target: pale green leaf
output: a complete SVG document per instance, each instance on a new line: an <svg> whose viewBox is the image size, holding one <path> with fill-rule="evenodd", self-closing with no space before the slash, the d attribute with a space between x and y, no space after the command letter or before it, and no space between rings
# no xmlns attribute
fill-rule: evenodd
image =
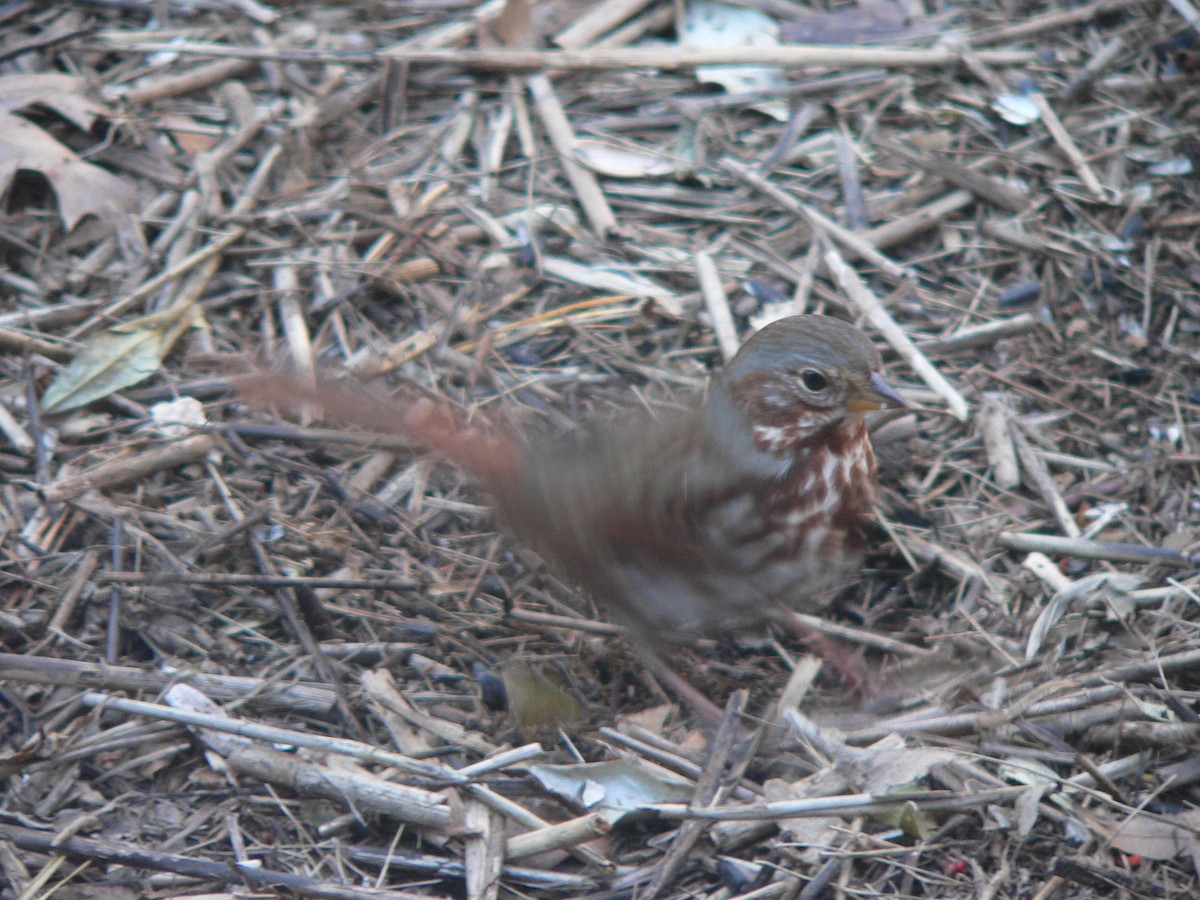
<svg viewBox="0 0 1200 900"><path fill-rule="evenodd" d="M43 413L60 413L75 409L141 382L155 373L180 336L193 322L195 307L191 304L185 304L166 311L146 316L108 329L92 336L68 366L62 370L43 394L41 404Z"/></svg>

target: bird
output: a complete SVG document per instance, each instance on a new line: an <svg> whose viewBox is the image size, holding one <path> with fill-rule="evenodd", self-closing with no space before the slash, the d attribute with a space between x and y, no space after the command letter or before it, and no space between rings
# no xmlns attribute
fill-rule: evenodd
<svg viewBox="0 0 1200 900"><path fill-rule="evenodd" d="M841 319L822 315L798 315L776 320L752 334L699 395L667 409L600 419L557 436L503 422L466 423L449 404L422 397L381 398L338 383L307 384L289 376L258 374L241 383L242 394L260 402L316 403L348 425L395 434L461 469L490 495L501 522L563 577L624 624L638 654L686 695L655 649L656 636L669 632L718 633L764 620L773 608L811 609L821 593L850 579L860 569L875 518L876 464L865 418L869 412L906 405L880 373L881 356L865 333Z"/></svg>

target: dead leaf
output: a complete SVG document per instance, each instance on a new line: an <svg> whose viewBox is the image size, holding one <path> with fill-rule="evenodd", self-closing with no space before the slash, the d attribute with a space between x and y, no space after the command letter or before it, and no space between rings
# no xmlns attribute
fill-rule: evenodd
<svg viewBox="0 0 1200 900"><path fill-rule="evenodd" d="M961 757L952 751L928 748L884 747L879 749L869 748L861 752L850 766L840 762L837 767L839 772L864 792L884 796L915 789L921 780L927 777L934 767L948 764Z"/></svg>
<svg viewBox="0 0 1200 900"><path fill-rule="evenodd" d="M171 139L180 150L189 157L195 157L216 145L219 137L213 133L206 133L193 117L178 113L169 113L158 116L158 128L170 135Z"/></svg>
<svg viewBox="0 0 1200 900"><path fill-rule="evenodd" d="M90 130L97 119L105 115L105 108L82 93L87 84L80 78L64 74L43 72L34 74L7 75L0 78L0 111L11 112L39 105L52 109L82 130Z"/></svg>
<svg viewBox="0 0 1200 900"><path fill-rule="evenodd" d="M892 797L919 790L922 782L935 767L949 764L960 757L951 751L928 748L882 746L857 752L851 760L838 760L836 770L860 790L874 795ZM924 839L936 829L935 817L912 804L906 804L891 811L875 815L878 820L900 827L908 835Z"/></svg>
<svg viewBox="0 0 1200 900"><path fill-rule="evenodd" d="M671 176L676 171L677 163L661 155L614 145L607 142L591 139L580 139L575 144L575 155L582 164L598 174L621 178L637 178Z"/></svg>
<svg viewBox="0 0 1200 900"><path fill-rule="evenodd" d="M674 704L668 703L622 715L617 719L617 730L628 735L640 728L658 734L665 733L668 719L679 711Z"/></svg>
<svg viewBox="0 0 1200 900"><path fill-rule="evenodd" d="M1192 809L1173 814L1152 816L1141 812L1128 816L1120 816L1109 810L1099 807L1084 814L1093 830L1106 837L1111 847L1128 854L1139 854L1148 859L1169 860L1185 852L1193 853L1197 845L1197 831L1200 826L1200 810Z"/></svg>
<svg viewBox="0 0 1200 900"><path fill-rule="evenodd" d="M89 129L104 109L82 94L86 85L82 79L55 73L41 73L0 77L0 195L7 191L19 170L41 173L47 180L58 198L60 214L67 229L73 228L85 215L94 215L104 221L116 224L136 207L137 197L134 187L100 167L86 161L32 122L14 113L35 105L47 106L83 130Z"/></svg>
<svg viewBox="0 0 1200 900"><path fill-rule="evenodd" d="M999 773L1006 781L1029 786L1029 790L1019 796L1015 804L1017 831L1022 838L1027 837L1040 817L1040 804L1048 795L1049 801L1060 808L1073 821L1078 814L1069 795L1074 792L1073 788L1064 785L1062 790L1055 790L1061 780L1050 766L1034 758L1013 756L1007 758L1000 767Z"/></svg>
<svg viewBox="0 0 1200 900"><path fill-rule="evenodd" d="M526 659L512 658L505 663L501 673L508 701L509 711L522 731L546 727L553 728L578 721L582 714L580 704L563 683L561 676L553 669L543 666L530 664Z"/></svg>
<svg viewBox="0 0 1200 900"><path fill-rule="evenodd" d="M80 407L140 382L157 372L162 361L185 330L195 323L196 307L189 303L114 326L92 336L71 363L59 373L42 396L42 410L46 413L61 413Z"/></svg>
<svg viewBox="0 0 1200 900"><path fill-rule="evenodd" d="M532 765L527 770L548 791L570 803L599 814L610 824L615 824L627 816L640 812L655 804L688 801L695 795L695 784L651 763L629 760L614 760L604 762L573 765Z"/></svg>
<svg viewBox="0 0 1200 900"><path fill-rule="evenodd" d="M1065 588L1056 592L1038 617L1030 631L1026 648L1026 660L1032 660L1040 650L1052 628L1078 600L1098 597L1106 601L1113 614L1123 610L1127 616L1137 605L1131 605L1128 594L1142 585L1143 579L1137 576L1124 573L1102 572L1075 581Z"/></svg>
<svg viewBox="0 0 1200 900"><path fill-rule="evenodd" d="M546 274L559 279L586 287L637 297L645 297L660 302L674 300L670 290L634 272L632 267L615 264L586 265L561 257L545 256L543 260L543 269Z"/></svg>
<svg viewBox="0 0 1200 900"><path fill-rule="evenodd" d="M777 46L778 42L778 22L760 10L713 0L691 0L686 7L681 34L681 44L690 47ZM787 81L779 67L747 65L697 66L695 73L698 82L718 84L732 95L760 92L786 88ZM779 121L787 121L788 107L784 100L771 98L752 102L748 106Z"/></svg>
<svg viewBox="0 0 1200 900"><path fill-rule="evenodd" d="M817 862L828 849L835 845L835 839L845 823L840 816L803 816L794 818L781 818L777 823L784 840L794 844L803 859L813 863ZM770 779L763 784L763 799L768 802L803 800L836 795L845 792L848 787L844 779L831 770L824 770L802 781L792 783L779 779Z"/></svg>

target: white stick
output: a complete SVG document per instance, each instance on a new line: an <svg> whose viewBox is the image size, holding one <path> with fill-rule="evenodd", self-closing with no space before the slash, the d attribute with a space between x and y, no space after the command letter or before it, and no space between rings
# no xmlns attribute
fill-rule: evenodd
<svg viewBox="0 0 1200 900"><path fill-rule="evenodd" d="M719 272L713 258L706 251L697 251L693 257L702 295L711 318L714 332L723 357L727 361L735 355L739 347L737 332L726 294L722 285Z"/></svg>
<svg viewBox="0 0 1200 900"><path fill-rule="evenodd" d="M853 306L860 310L896 351L901 358L917 373L936 394L945 400L952 414L961 422L968 421L970 414L969 404L920 350L900 327L858 275L844 260L834 246L828 246L824 254L826 265Z"/></svg>

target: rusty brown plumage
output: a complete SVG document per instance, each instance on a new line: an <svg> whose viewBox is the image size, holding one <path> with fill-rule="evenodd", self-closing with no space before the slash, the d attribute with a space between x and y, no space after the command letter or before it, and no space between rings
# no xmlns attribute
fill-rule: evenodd
<svg viewBox="0 0 1200 900"><path fill-rule="evenodd" d="M801 608L817 592L849 577L861 560L865 529L873 515L875 463L864 420L865 412L902 403L878 374L880 357L868 339L853 326L826 316L796 316L773 323L751 338L696 402L684 410L598 422L578 434L552 439L529 436L497 424L466 425L447 407L426 399L380 399L355 389L323 384L313 389L285 377L252 378L243 389L259 399L316 401L334 418L371 431L396 433L463 469L491 494L502 520L549 563L642 636L660 629L708 629L755 620L777 603Z"/></svg>

